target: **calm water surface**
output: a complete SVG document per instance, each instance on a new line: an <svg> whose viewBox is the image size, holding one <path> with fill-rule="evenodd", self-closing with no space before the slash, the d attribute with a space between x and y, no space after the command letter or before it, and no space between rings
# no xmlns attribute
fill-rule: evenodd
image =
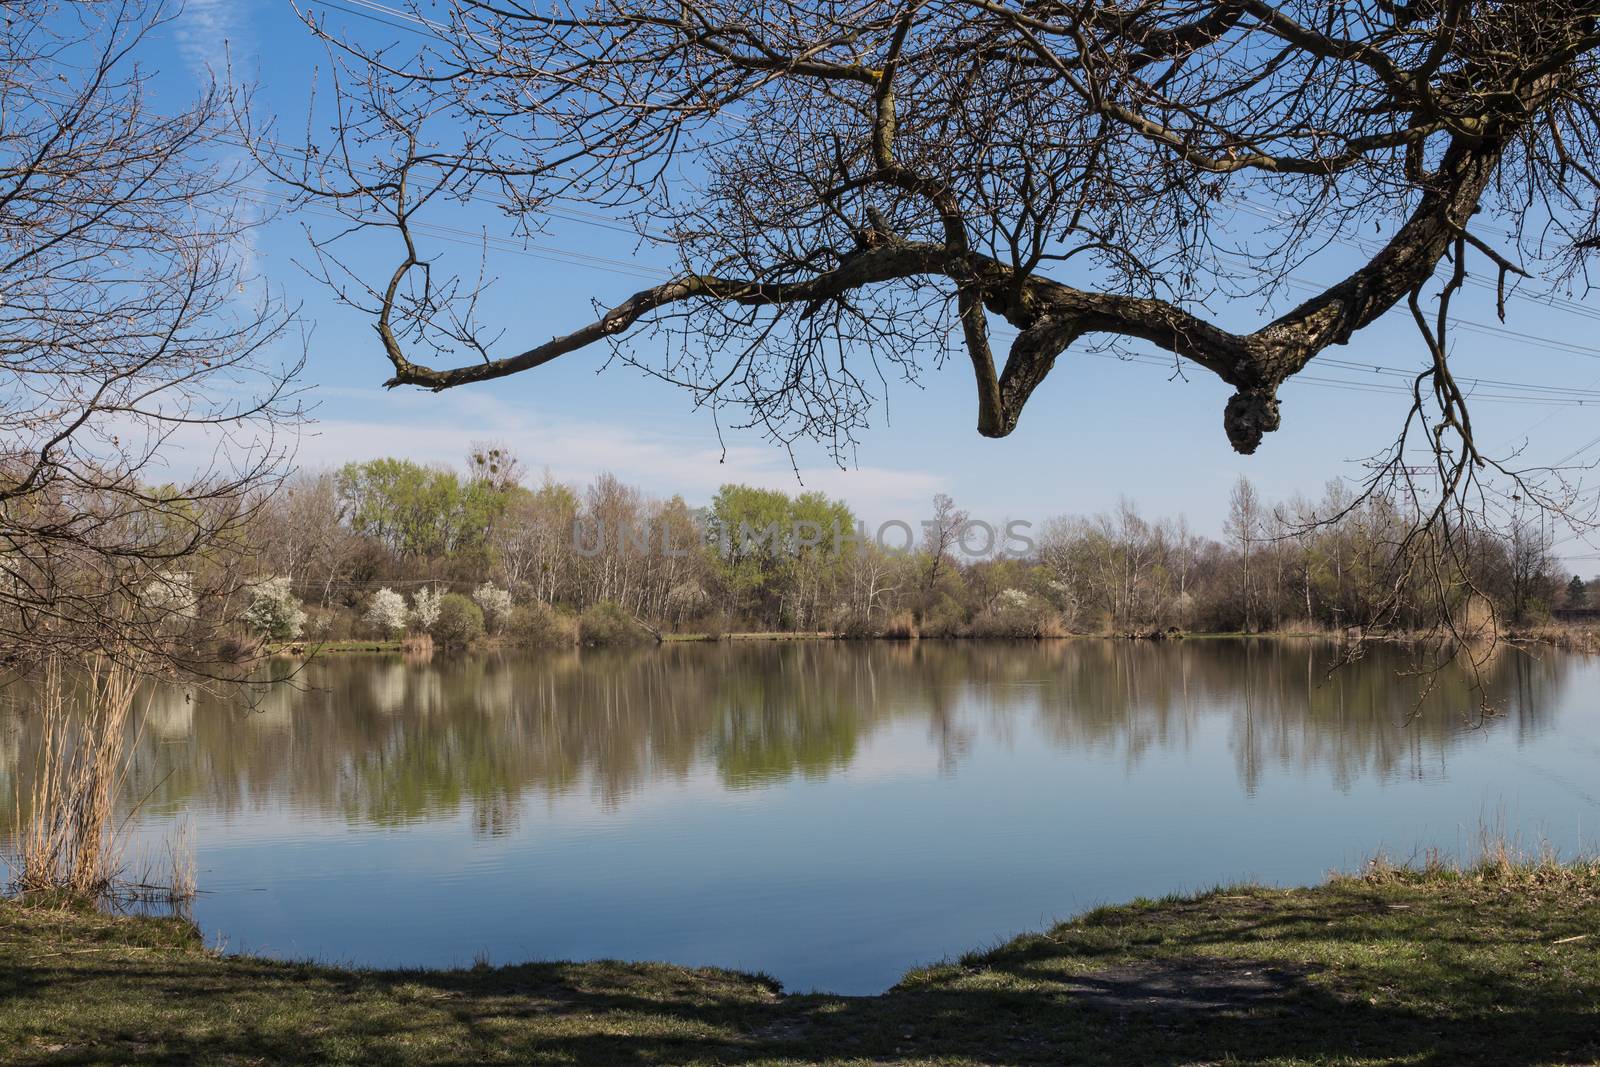
<svg viewBox="0 0 1600 1067"><path fill-rule="evenodd" d="M249 699L161 693L148 711L125 801L141 799L139 831L154 838L187 818L199 850L198 923L232 950L377 965L615 957L764 970L795 990L881 991L911 966L984 945L1095 905L1248 878L1302 884L1382 850L1403 860L1431 846L1470 853L1485 823L1575 853L1600 842L1600 659L1504 654L1488 672L1497 716L1483 721L1461 675L1445 674L1414 717L1417 680L1397 676L1408 661L1391 649L1325 678L1331 648L1314 642L1205 640L1166 644L1089 641L1036 644L755 643L669 646L641 652L452 659L330 658ZM36 735L26 715L0 709L0 812L25 784Z"/></svg>

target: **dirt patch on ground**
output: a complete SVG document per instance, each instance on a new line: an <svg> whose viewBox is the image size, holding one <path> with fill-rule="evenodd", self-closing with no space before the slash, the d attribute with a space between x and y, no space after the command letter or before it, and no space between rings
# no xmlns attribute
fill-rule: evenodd
<svg viewBox="0 0 1600 1067"><path fill-rule="evenodd" d="M1314 968L1289 964L1213 958L1194 958L1124 965L1073 978L1065 986L1082 1004L1119 1012L1141 1011L1164 1012L1253 1013L1283 1005L1303 988Z"/></svg>

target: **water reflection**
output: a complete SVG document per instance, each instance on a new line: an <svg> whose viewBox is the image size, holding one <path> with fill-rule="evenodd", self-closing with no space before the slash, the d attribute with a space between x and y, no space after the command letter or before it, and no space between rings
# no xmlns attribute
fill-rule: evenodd
<svg viewBox="0 0 1600 1067"><path fill-rule="evenodd" d="M1332 649L1322 642L1277 640L1164 643L1077 641L1034 644L742 643L665 647L654 651L444 659L423 663L373 656L331 657L299 670L287 662L270 665L271 684L241 695L165 689L150 695L124 797L159 812L195 808L224 813L282 804L382 827L470 811L474 828L488 835L508 830L526 798L584 793L611 810L654 782L685 780L704 764L728 790L762 789L798 776L816 780L850 766L864 740L896 721L922 723L942 774L957 774L977 732L1003 741L1017 733L1019 719L1054 747L1114 755L1131 773L1153 749L1187 751L1202 724L1224 720L1239 787L1253 794L1268 767L1326 774L1340 791L1362 779L1442 775L1453 739L1480 729L1530 738L1549 726L1547 711L1579 661L1565 656L1500 655L1487 674L1489 697L1500 713L1483 721L1464 672L1442 672L1418 708L1419 679L1404 676L1405 657L1389 648L1329 675ZM0 766L26 790L26 753L36 750L26 714L0 717Z"/></svg>
<svg viewBox="0 0 1600 1067"><path fill-rule="evenodd" d="M1387 648L1328 676L1333 649L1314 641L1199 640L1166 644L1078 641L1041 644L739 643L532 657L439 658L430 663L364 655L271 666L261 686L226 694L167 689L149 694L122 799L141 831L160 837L181 813L196 821L202 927L238 949L384 965L464 964L481 950L495 959L645 957L770 971L791 987L869 993L891 984L908 966L1006 936L1086 906L1246 878L1305 883L1384 847L1401 856L1428 844L1460 851L1486 817L1570 851L1600 844L1600 724L1600 659L1505 653L1487 672L1497 716L1482 722L1465 676L1440 674L1421 705L1403 653ZM0 828L14 824L39 741L22 692L0 711Z"/></svg>

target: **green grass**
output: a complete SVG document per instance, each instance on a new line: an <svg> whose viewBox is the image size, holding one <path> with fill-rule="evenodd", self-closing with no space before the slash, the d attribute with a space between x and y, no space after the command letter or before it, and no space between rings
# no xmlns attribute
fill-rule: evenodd
<svg viewBox="0 0 1600 1067"><path fill-rule="evenodd" d="M783 641L832 640L835 635L826 631L764 631L730 632L715 634L692 632L672 633L663 631L662 636L663 642L740 641Z"/></svg>
<svg viewBox="0 0 1600 1067"><path fill-rule="evenodd" d="M347 653L360 653L371 652L392 653L404 651L403 642L399 640L371 639L321 640L307 639L270 645L263 651L269 655Z"/></svg>
<svg viewBox="0 0 1600 1067"><path fill-rule="evenodd" d="M1389 871L1290 892L1249 887L1099 910L992 950L912 972L895 990L878 997L783 996L766 977L629 963L540 964L445 971L368 971L214 955L185 924L0 903L0 1060L12 1063L724 1064L729 1063L991 1064L1102 1063L1528 1064L1600 1061L1600 866L1537 866L1421 874Z"/></svg>

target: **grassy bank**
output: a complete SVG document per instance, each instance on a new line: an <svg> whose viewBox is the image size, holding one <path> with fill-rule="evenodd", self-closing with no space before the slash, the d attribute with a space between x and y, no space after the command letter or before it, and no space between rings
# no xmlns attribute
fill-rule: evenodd
<svg viewBox="0 0 1600 1067"><path fill-rule="evenodd" d="M395 653L404 651L404 642L397 640L369 639L348 639L350 640L304 641L287 642L271 645L263 650L266 655L299 656L339 653Z"/></svg>
<svg viewBox="0 0 1600 1067"><path fill-rule="evenodd" d="M770 641L825 640L835 639L836 635L827 631L744 631L740 632L711 633L689 632L662 632L662 642Z"/></svg>
<svg viewBox="0 0 1600 1067"><path fill-rule="evenodd" d="M1589 654L1600 654L1600 630L1574 626L1548 625L1511 631L1503 639L1508 644L1530 648L1549 647ZM405 651L405 643L397 640L352 639L340 640L287 642L270 646L265 650L268 655L297 656L355 653L395 653ZM711 633L687 632L661 632L661 641L668 644L728 641L805 641L838 639L840 635L825 631L762 631ZM1247 633L1234 631L1185 631L1169 635L1175 639L1194 640L1253 638L1309 638L1339 640L1341 635L1328 631L1287 629ZM925 640L1013 640L1027 642L1043 640L1125 640L1131 636L1125 632L1064 634L1059 638L1019 637L959 637L947 635L921 638ZM503 637L488 637L472 644L475 651L525 651L517 642ZM1417 634L1397 633L1367 639L1398 644L1416 643L1424 639ZM875 635L868 640L904 641L898 635Z"/></svg>
<svg viewBox="0 0 1600 1067"><path fill-rule="evenodd" d="M1304 890L1226 889L1195 897L1106 908L992 950L909 974L896 989L877 997L784 996L765 978L722 971L621 963L543 964L448 971L364 971L213 955L184 924L0 904L0 1060L13 1063L787 1063L1497 1063L1590 1062L1600 1058L1600 866L1491 868L1472 874L1379 872Z"/></svg>

